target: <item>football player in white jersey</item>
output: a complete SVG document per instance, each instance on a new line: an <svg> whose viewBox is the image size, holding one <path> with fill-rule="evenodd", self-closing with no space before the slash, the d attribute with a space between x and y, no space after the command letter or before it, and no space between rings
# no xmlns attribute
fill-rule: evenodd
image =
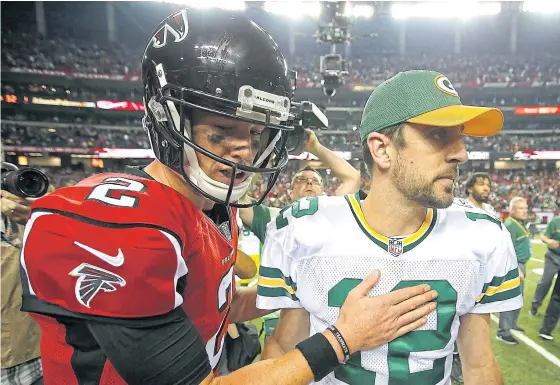
<svg viewBox="0 0 560 385"><path fill-rule="evenodd" d="M490 197L491 187L491 180L489 174L482 172L476 172L471 174L467 180L465 185L468 201L473 205L483 210L490 215L498 219L501 216L497 213L492 205L488 203ZM455 383L463 384L464 382L459 354L457 349L455 346L451 377ZM461 202L458 198L458 203ZM468 202L462 202L466 204Z"/></svg>
<svg viewBox="0 0 560 385"><path fill-rule="evenodd" d="M491 191L491 180L489 174L482 172L476 172L469 177L466 183L466 191L468 199L472 204L498 219L501 217L496 211L492 205L488 203Z"/></svg>
<svg viewBox="0 0 560 385"><path fill-rule="evenodd" d="M454 202L454 187L459 167L468 157L461 135L491 136L498 132L503 124L503 116L498 109L463 106L455 89L444 75L431 71L409 71L398 74L377 87L368 100L363 113L360 131L365 161L371 173L372 183L369 195L363 200L356 194L339 197L305 197L284 209L269 226L261 262L257 301L257 307L264 309L282 308L281 318L263 353L264 358L276 357L293 348L309 336L330 329L346 352L344 362L317 383L321 384L428 385L450 384L453 345L457 341L462 358L465 385L496 385L504 383L490 344L490 313L521 308L522 302L516 257L509 234L500 221L464 201ZM348 331L334 325L341 305L349 292L374 270L381 271L381 279L368 295L376 296L423 282L438 290L437 309L430 314L426 324L375 349L359 352L342 338Z"/></svg>

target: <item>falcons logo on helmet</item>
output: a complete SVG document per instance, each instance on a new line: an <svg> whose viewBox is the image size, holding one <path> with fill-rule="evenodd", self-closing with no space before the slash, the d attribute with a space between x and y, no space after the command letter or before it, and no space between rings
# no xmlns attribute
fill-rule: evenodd
<svg viewBox="0 0 560 385"><path fill-rule="evenodd" d="M188 22L186 10L182 10L168 18L163 26L157 30L152 38L152 46L155 48L162 48L168 43L169 35L172 35L174 44L180 42L186 38L188 34Z"/></svg>
<svg viewBox="0 0 560 385"><path fill-rule="evenodd" d="M79 277L76 283L75 290L76 297L80 304L89 308L91 300L97 295L100 290L107 292L112 292L116 290L115 284L119 285L122 287L126 285L126 281L121 277L111 272L95 266L85 263L83 263L69 273L69 275Z"/></svg>

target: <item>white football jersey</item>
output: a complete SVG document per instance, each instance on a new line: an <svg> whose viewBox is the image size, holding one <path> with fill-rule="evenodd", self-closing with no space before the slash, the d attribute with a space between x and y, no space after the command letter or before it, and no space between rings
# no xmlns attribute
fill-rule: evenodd
<svg viewBox="0 0 560 385"><path fill-rule="evenodd" d="M483 206L482 209L487 213L498 219L500 218L500 216L493 206L487 203L483 203L482 206Z"/></svg>
<svg viewBox="0 0 560 385"><path fill-rule="evenodd" d="M450 384L453 346L458 334L460 316L469 313L488 313L514 310L522 307L522 302L516 257L509 233L500 221L480 210L457 200L449 209L428 209L425 221L417 232L408 236L387 238L369 227L361 210L358 194L341 197L316 197L304 198L283 210L269 225L262 255L258 288L257 307L264 309L291 308L305 308L310 314L310 335L323 331L337 320L339 311L349 291L376 269L381 270L381 279L368 295L380 295L405 287L425 283L438 291L437 310L429 314L427 324L416 330L376 349L355 354L350 361L323 379L319 384L381 385L420 384L425 385Z"/></svg>
<svg viewBox="0 0 560 385"><path fill-rule="evenodd" d="M483 211L497 219L500 219L500 215L494 208L491 204L486 203L482 203L482 209ZM468 199L464 198L456 198L455 201L457 204L470 208L475 208L476 206L473 202Z"/></svg>

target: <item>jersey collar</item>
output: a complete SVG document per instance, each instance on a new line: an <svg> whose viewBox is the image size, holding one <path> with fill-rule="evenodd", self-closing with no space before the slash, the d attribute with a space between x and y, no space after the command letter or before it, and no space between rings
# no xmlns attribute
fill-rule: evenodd
<svg viewBox="0 0 560 385"><path fill-rule="evenodd" d="M530 235L529 231L526 228L523 224L512 216L510 215L509 217L513 223L514 223L521 229L525 236L529 237Z"/></svg>
<svg viewBox="0 0 560 385"><path fill-rule="evenodd" d="M144 171L145 166L132 166L129 165L125 166L125 173L128 174L138 176L146 179L153 180L155 180L149 174Z"/></svg>
<svg viewBox="0 0 560 385"><path fill-rule="evenodd" d="M385 250L390 252L389 247L390 240L398 240L402 241L402 253L404 253L411 250L423 241L432 231L437 221L437 210L430 208L427 211L426 218L418 230L413 234L403 237L387 237L378 233L369 226L362 211L360 203L360 197L357 193L346 195L345 197L349 205L351 211L360 228L375 244Z"/></svg>

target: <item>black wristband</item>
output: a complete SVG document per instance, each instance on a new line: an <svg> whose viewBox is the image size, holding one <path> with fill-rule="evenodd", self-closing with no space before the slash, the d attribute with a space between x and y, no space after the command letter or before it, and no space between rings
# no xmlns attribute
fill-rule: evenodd
<svg viewBox="0 0 560 385"><path fill-rule="evenodd" d="M335 367L339 365L337 354L329 341L322 333L318 333L296 345L296 348L300 351L307 361L310 368L313 373L315 382L318 382L335 369Z"/></svg>
<svg viewBox="0 0 560 385"><path fill-rule="evenodd" d="M328 328L333 334L342 348L344 356L344 361L348 361L350 358L350 352L347 344L341 333L339 331L334 325L330 325Z"/></svg>

